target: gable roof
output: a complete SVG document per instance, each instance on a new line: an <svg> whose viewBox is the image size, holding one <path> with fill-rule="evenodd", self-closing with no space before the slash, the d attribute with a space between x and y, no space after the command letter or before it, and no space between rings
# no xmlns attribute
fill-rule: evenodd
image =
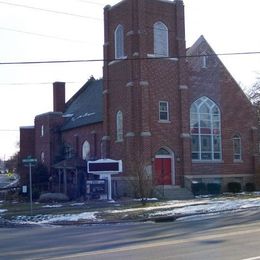
<svg viewBox="0 0 260 260"><path fill-rule="evenodd" d="M63 131L87 125L98 123L103 121L103 79L97 80L91 78L66 104L66 108L63 116L65 117L65 122L61 128L62 132Z"/></svg>

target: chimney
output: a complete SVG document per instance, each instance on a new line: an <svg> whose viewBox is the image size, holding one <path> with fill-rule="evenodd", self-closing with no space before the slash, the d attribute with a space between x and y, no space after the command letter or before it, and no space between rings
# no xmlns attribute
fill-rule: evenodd
<svg viewBox="0 0 260 260"><path fill-rule="evenodd" d="M65 108L65 82L54 82L53 85L53 112L64 112Z"/></svg>

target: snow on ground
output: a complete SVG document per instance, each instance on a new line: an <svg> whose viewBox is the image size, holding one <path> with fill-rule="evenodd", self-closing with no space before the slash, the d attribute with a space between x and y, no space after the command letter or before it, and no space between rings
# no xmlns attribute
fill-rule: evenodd
<svg viewBox="0 0 260 260"><path fill-rule="evenodd" d="M81 220L85 220L98 221L95 215L99 212L82 212L84 213L75 214L71 214L51 215L46 215L26 216L19 216L14 219L15 224L16 223L23 224L45 224L59 222L67 222L65 221L72 222L76 222Z"/></svg>
<svg viewBox="0 0 260 260"><path fill-rule="evenodd" d="M98 223L105 220L106 213L111 214L115 214L115 219L117 213L126 215L137 212L139 216L143 214L150 217L171 216L176 216L180 217L203 214L211 215L218 214L223 214L227 212L247 210L251 208L260 208L260 197L241 198L241 197L232 197L212 198L208 197L204 198L198 198L186 201L176 200L164 202L157 202L152 206L132 208L107 210L105 212L103 209L75 214L46 215L28 216L19 216L13 219L14 223L41 224L63 222L69 222L86 221ZM44 207L61 207L59 203L54 205L47 205ZM98 217L101 212L104 219ZM1 209L0 214L7 210ZM74 206L79 205L75 203Z"/></svg>
<svg viewBox="0 0 260 260"><path fill-rule="evenodd" d="M177 208L173 206L171 209L167 210L160 211L154 212L150 214L151 217L160 216L167 216L190 215L194 214L211 213L230 211L239 211L245 209L260 207L260 198L252 198L248 199L216 199L208 200L208 199L203 203L195 205L194 204L188 205L184 207ZM200 201L203 202L204 198Z"/></svg>
<svg viewBox="0 0 260 260"><path fill-rule="evenodd" d="M72 206L82 206L86 203L83 202L81 203L75 203L69 204Z"/></svg>
<svg viewBox="0 0 260 260"><path fill-rule="evenodd" d="M6 212L8 210L4 209L0 209L0 214Z"/></svg>
<svg viewBox="0 0 260 260"><path fill-rule="evenodd" d="M64 206L60 204L55 204L53 205L45 205L41 207L43 208L59 208Z"/></svg>

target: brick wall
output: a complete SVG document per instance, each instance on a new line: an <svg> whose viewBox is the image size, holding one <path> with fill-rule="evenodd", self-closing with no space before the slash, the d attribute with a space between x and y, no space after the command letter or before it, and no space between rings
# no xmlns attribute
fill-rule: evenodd
<svg viewBox="0 0 260 260"><path fill-rule="evenodd" d="M20 155L19 170L21 181L21 185L28 184L29 177L28 174L28 167L25 167L22 162L22 160L27 158L29 156L35 157L35 128L33 127L20 127Z"/></svg>

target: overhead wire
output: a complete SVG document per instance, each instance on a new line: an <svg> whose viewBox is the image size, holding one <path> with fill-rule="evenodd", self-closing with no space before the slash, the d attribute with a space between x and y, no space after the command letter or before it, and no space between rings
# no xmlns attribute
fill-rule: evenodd
<svg viewBox="0 0 260 260"><path fill-rule="evenodd" d="M3 27L0 27L0 30L12 31L13 32L22 33L26 34L33 35L46 38L52 38L58 40L74 42L78 43L82 43L87 44L85 43L91 44L85 41L77 40L76 40L65 38L60 37L56 36L49 35L43 34L32 32L26 31L15 29Z"/></svg>
<svg viewBox="0 0 260 260"><path fill-rule="evenodd" d="M158 57L152 57L130 58L122 59L122 61L146 60L167 60L171 59L190 58L206 57L219 56L225 56L246 55L259 55L260 51L254 51L250 52L238 52L218 53L209 53L193 55L182 55L178 56ZM96 58L98 59L82 59L62 60L57 60L27 61L18 61L4 62L0 62L0 65L25 65L42 64L46 64L67 63L78 63L99 62L111 62L115 60L100 59Z"/></svg>
<svg viewBox="0 0 260 260"><path fill-rule="evenodd" d="M81 18L87 19L91 19L99 21L104 21L101 19L96 17L86 16L78 14L66 12L53 10L52 9L48 9L26 5L13 3L2 1L0 1L0 4L2 4L6 5L19 7L24 8L26 8L39 11L47 12L57 14L71 16Z"/></svg>

